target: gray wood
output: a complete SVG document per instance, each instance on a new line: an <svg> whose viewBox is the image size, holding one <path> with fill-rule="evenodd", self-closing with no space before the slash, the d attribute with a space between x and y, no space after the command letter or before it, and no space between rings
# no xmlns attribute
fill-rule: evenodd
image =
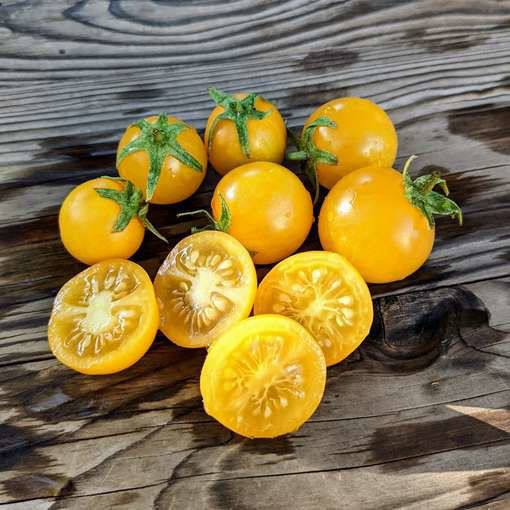
<svg viewBox="0 0 510 510"><path fill-rule="evenodd" d="M5 1L0 4L0 248L0 507L13 510L58 508L197 509L337 509L508 508L510 504L510 203L510 2L492 1L275 1L193 2L133 0L91 1ZM254 90L276 102L292 128L298 128L309 113L321 103L344 94L370 97L384 107L397 125L400 143L398 165L413 152L419 155L415 174L437 168L448 178L452 197L462 205L466 219L462 228L445 218L438 222L436 246L426 266L402 282L371 287L376 313L371 335L347 361L329 369L326 394L317 412L297 433L271 441L252 441L235 436L203 413L197 381L205 352L181 350L160 336L142 361L120 374L93 378L71 372L53 359L47 347L46 326L53 297L61 284L84 267L67 254L58 240L57 212L64 195L79 181L114 172L115 145L123 128L138 117L165 109L201 129L212 106L205 89L212 84L230 91ZM176 221L175 212L208 205L217 177L211 169L197 195L177 207L152 207L150 218L174 243L187 233L192 223ZM169 248L149 236L135 258L153 275ZM302 249L319 247L315 230Z"/></svg>

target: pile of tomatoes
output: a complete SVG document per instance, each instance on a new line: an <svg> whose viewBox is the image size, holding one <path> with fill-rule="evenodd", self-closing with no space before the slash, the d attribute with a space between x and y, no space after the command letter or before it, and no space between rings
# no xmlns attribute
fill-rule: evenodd
<svg viewBox="0 0 510 510"><path fill-rule="evenodd" d="M56 357L66 365L85 374L108 374L130 367L149 349L159 328L177 346L209 349L199 380L206 412L231 429L248 437L273 437L296 430L317 409L325 389L326 367L342 361L359 346L370 330L373 316L372 300L366 282L377 283L402 279L419 268L429 256L434 240L434 214L447 214L462 219L459 207L447 197L446 182L437 174L409 177L410 158L401 173L392 168L397 152L397 134L389 117L378 105L361 98L340 98L322 105L307 120L299 138L291 133L295 150L285 155L288 131L276 106L256 94L229 95L212 88L210 94L216 104L208 119L204 142L192 127L166 114L146 118L128 127L119 142L117 154L118 178L106 177L85 182L71 191L62 204L59 217L61 240L70 254L90 267L67 282L57 294L48 328L49 345ZM146 228L164 240L147 218L148 203L173 204L192 196L204 179L208 161L222 177L214 190L210 211L182 211L181 215L204 215L210 222L176 244L163 262L153 282L141 266L128 260L141 245ZM320 209L318 228L323 251L296 252L308 236L314 222L314 208L320 185L330 189ZM311 186L311 194L297 175L280 164L286 158L301 161ZM275 264L258 286L255 264ZM432 190L439 184L445 195Z"/></svg>

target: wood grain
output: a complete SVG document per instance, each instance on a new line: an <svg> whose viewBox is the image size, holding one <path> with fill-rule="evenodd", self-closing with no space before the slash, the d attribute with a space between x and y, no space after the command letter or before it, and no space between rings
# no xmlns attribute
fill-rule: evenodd
<svg viewBox="0 0 510 510"><path fill-rule="evenodd" d="M377 314L371 336L349 361L329 370L326 395L316 415L295 434L273 441L251 441L236 437L203 413L198 387L198 375L204 354L177 348L162 338L140 363L120 374L99 378L81 376L52 361L8 366L1 379L2 449L0 480L3 484L2 501L9 502L60 495L62 501L142 487L159 487L149 505L167 507L169 497L184 504L190 490L197 494L196 508L229 508L222 498L235 497L240 504L248 504L253 494L243 480L238 493L236 480L259 479L263 487L269 477L284 477L273 482L259 501L265 509L278 495L289 476L303 476L307 485L316 478L308 474L342 472L341 479L350 484L346 471L367 468L367 476L381 474L397 485L403 468L407 476L427 479L427 473L434 474L436 493L420 492L422 502L478 477L493 471L498 482L481 492L493 495L507 477L504 455L508 455L510 416L508 409L510 390L509 353L496 350L502 344L509 344L509 334L489 326L489 312L474 292L466 287L378 298L376 305ZM453 466L465 466L454 478L436 475L445 469L445 454L463 445ZM326 482L329 490L318 498L326 505L339 495L333 484L338 475ZM473 500L474 491L456 495L456 505ZM454 404L475 410L473 417L450 407ZM306 492L300 492L302 508L311 505ZM472 469L465 469L466 458L472 458ZM377 508L375 498L366 508ZM361 501L351 494L352 505ZM493 445L489 453L482 446ZM451 508L439 502L437 508Z"/></svg>
<svg viewBox="0 0 510 510"><path fill-rule="evenodd" d="M0 52L0 65L5 70L2 83L17 87L20 80L27 82L104 75L114 76L121 70L136 69L143 73L148 69L183 64L238 60L242 58L257 56L264 57L269 53L293 54L300 51L311 52L334 46L342 46L346 59L353 60L363 48L386 46L424 47L431 53L440 53L447 48L466 48L487 40L496 41L506 35L510 16L510 7L507 2L485 1L398 0L390 2L382 0L284 0L247 0L200 2L141 0L63 0L56 2L45 0L12 0L2 2L0 14L2 48Z"/></svg>
<svg viewBox="0 0 510 510"><path fill-rule="evenodd" d="M64 0L60 2L7 0L0 3L0 248L0 507L14 510L59 508L188 509L344 508L349 509L508 508L510 497L510 127L510 3L494 1L271 1ZM96 378L73 373L54 360L47 347L46 326L53 298L60 285L83 268L64 251L57 234L58 205L73 186L96 175L113 174L116 143L127 124L147 114L167 110L202 130L212 105L206 91L211 84L229 91L255 90L276 103L292 128L298 128L318 104L343 95L367 96L382 105L399 127L399 164L412 153L419 154L415 175L437 168L447 177L452 197L462 205L466 221L462 228L445 218L438 223L435 250L425 266L405 281L371 287L376 313L371 335L347 361L329 369L326 394L315 416L296 433L273 441L250 441L233 435L203 412L197 381L205 353L180 349L160 336L143 360L120 374ZM152 207L150 218L174 243L187 233L192 223L178 223L175 212L207 206L218 178L211 169L198 194L176 207ZM148 236L135 258L153 275L169 248ZM315 229L301 249L319 247Z"/></svg>

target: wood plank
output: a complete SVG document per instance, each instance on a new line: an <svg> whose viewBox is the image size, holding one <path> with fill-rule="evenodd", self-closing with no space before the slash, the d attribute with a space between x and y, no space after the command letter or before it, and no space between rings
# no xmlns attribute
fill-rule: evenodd
<svg viewBox="0 0 510 510"><path fill-rule="evenodd" d="M4 70L0 84L17 87L20 81L63 80L86 76L115 75L119 70L136 69L142 73L150 67L240 59L252 56L265 56L268 52L293 54L299 51L309 53L309 61L315 61L324 48L341 45L347 62L357 59L364 48L390 45L425 48L428 52L439 54L447 48L465 49L487 41L496 41L507 34L510 8L506 2L469 0L461 2L447 2L436 0L363 1L359 0L288 0L280 2L264 0L247 0L204 2L154 2L147 0L132 2L111 2L66 0L58 2L34 0L28 3L17 1L3 2L0 65Z"/></svg>

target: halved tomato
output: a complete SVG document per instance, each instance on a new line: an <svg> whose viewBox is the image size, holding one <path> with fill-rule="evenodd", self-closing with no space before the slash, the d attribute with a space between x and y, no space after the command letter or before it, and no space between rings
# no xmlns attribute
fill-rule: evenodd
<svg viewBox="0 0 510 510"><path fill-rule="evenodd" d="M265 276L257 291L254 307L254 314L278 313L290 317L304 326L312 335L322 348L328 366L338 363L356 349L369 332L373 318L373 308L370 293L365 282L357 270L342 256L335 253L320 251L311 251L296 254L280 262Z"/></svg>
<svg viewBox="0 0 510 510"><path fill-rule="evenodd" d="M85 374L109 374L125 369L139 360L152 344L158 329L159 317L155 294L150 278L142 267L131 261L120 259L112 259L97 263L78 274L70 280L61 288L56 297L48 326L48 338L50 347L54 355L63 363L69 367Z"/></svg>
<svg viewBox="0 0 510 510"><path fill-rule="evenodd" d="M160 330L173 342L183 347L206 347L229 327L250 314L256 290L257 280L254 265L249 253L234 237L219 231L205 231L190 235L176 245L161 266L154 282L157 299L161 315Z"/></svg>
<svg viewBox="0 0 510 510"><path fill-rule="evenodd" d="M242 435L252 438L273 437L295 431L313 414L320 402L325 388L326 366L324 357L317 343L303 327L289 318L276 315L261 315L243 320L224 333L210 348L201 372L200 387L206 412L228 428Z"/></svg>

